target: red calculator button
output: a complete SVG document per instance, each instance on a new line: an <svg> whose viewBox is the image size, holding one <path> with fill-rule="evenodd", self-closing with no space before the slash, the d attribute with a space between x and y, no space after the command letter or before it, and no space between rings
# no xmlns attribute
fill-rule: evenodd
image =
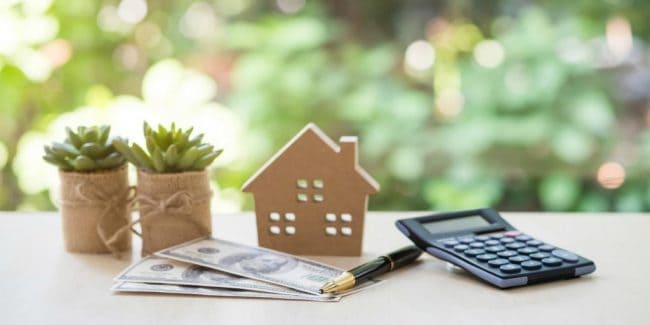
<svg viewBox="0 0 650 325"><path fill-rule="evenodd" d="M522 234L520 233L522 232L516 231L509 231L504 233L504 236L509 237L516 237Z"/></svg>

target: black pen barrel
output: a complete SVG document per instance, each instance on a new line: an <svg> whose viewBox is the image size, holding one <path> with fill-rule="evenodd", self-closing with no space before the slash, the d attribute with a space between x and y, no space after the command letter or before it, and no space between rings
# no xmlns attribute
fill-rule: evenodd
<svg viewBox="0 0 650 325"><path fill-rule="evenodd" d="M378 276L387 272L390 271L390 263L387 257L381 255L380 257L356 267L348 271L348 272L353 274L357 282L358 283L370 277Z"/></svg>
<svg viewBox="0 0 650 325"><path fill-rule="evenodd" d="M385 273L411 263L421 255L422 251L414 246L409 246L390 253L385 256L381 256L371 261L356 267L348 271L349 273L353 274L357 282L358 283L370 277L378 276Z"/></svg>
<svg viewBox="0 0 650 325"><path fill-rule="evenodd" d="M396 269L403 266L411 263L419 257L423 253L420 249L412 245L413 246L408 246L387 254L386 257L391 260L393 265L391 269Z"/></svg>

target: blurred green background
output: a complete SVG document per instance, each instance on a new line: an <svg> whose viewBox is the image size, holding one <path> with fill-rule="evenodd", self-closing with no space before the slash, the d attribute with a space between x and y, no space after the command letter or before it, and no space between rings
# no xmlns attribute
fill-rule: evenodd
<svg viewBox="0 0 650 325"><path fill-rule="evenodd" d="M502 210L647 211L650 207L650 51L650 6L647 1L621 0L597 1L309 1L301 0L123 1L3 0L0 4L0 200L1 210L50 210L56 208L57 170L41 160L43 144L64 138L64 127L85 124L112 124L114 133L139 141L142 121L192 126L225 151L211 169L215 193L213 209L222 213L252 208L252 199L238 189L257 168L309 121L315 122L334 139L344 135L360 135L360 163L382 184L382 191L370 200L371 210L449 209L494 206Z"/></svg>

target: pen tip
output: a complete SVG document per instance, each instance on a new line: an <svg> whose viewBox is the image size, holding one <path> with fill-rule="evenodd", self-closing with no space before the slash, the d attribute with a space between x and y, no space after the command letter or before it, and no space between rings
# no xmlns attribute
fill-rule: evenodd
<svg viewBox="0 0 650 325"><path fill-rule="evenodd" d="M329 293L333 291L336 287L337 286L335 282L330 281L330 282L325 283L320 290L319 290L321 294L325 293Z"/></svg>

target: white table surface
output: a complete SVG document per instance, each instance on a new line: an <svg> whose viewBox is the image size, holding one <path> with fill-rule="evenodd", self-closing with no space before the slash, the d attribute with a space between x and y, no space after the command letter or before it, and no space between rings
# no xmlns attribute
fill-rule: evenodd
<svg viewBox="0 0 650 325"><path fill-rule="evenodd" d="M138 258L139 240L134 240L134 256L117 260L108 255L87 255L67 253L63 250L59 216L55 213L30 213L0 212L0 324L157 324L178 323L217 324L509 324L650 324L650 214L580 214L502 213L516 227L551 243L572 250L596 262L596 273L581 278L507 290L493 288L462 272L449 270L444 262L427 255L418 263L383 276L385 284L346 298L337 303L327 303L151 294L116 294L109 291L114 276ZM323 257L314 259L345 268L410 243L394 227L393 223L396 218L420 215L416 212L370 213L366 221L363 257ZM257 244L252 212L235 215L219 215L214 218L214 233L217 237L249 244Z"/></svg>

